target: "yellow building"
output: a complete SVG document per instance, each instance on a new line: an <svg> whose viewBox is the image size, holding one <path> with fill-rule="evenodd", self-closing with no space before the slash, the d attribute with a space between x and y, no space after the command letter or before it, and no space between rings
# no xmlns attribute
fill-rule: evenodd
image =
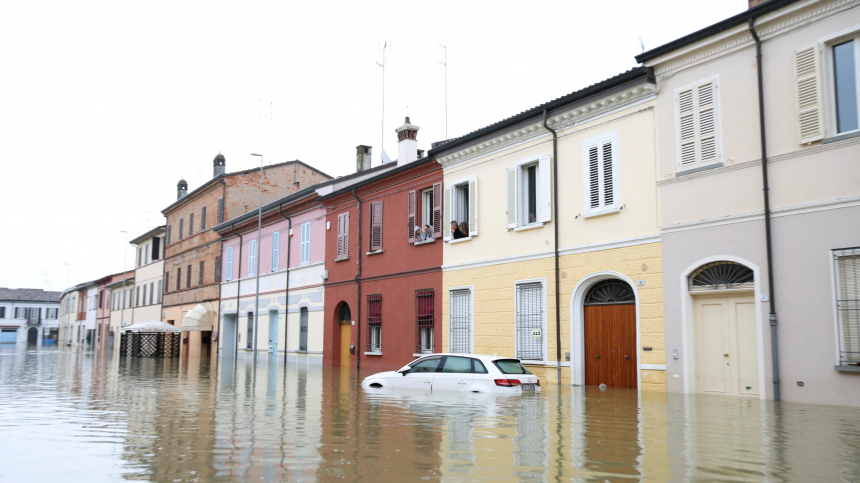
<svg viewBox="0 0 860 483"><path fill-rule="evenodd" d="M443 347L445 351L496 354L519 358L548 383L557 382L560 372L562 383L606 385L665 391L665 378L660 228L656 184L655 90L650 69L637 68L436 147L431 153L444 167L444 184ZM456 234L451 227L453 221L460 225Z"/></svg>

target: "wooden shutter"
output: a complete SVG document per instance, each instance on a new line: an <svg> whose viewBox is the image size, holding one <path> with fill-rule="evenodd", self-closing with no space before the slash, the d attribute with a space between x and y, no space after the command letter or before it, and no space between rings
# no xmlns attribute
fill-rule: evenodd
<svg viewBox="0 0 860 483"><path fill-rule="evenodd" d="M382 201L371 202L370 239L370 251L382 250L382 227L383 205Z"/></svg>
<svg viewBox="0 0 860 483"><path fill-rule="evenodd" d="M194 213L190 213L189 216L189 227L188 234L189 236L193 235L194 225Z"/></svg>
<svg viewBox="0 0 860 483"><path fill-rule="evenodd" d="M716 85L714 81L697 86L698 126L699 162L706 164L717 161L718 156L717 149L716 116Z"/></svg>
<svg viewBox="0 0 860 483"><path fill-rule="evenodd" d="M300 254L300 262L302 265L310 263L310 253L311 231L311 222L306 222L301 227Z"/></svg>
<svg viewBox="0 0 860 483"><path fill-rule="evenodd" d="M601 169L601 173L602 207L608 207L613 206L615 198L615 187L614 189L615 176L613 164L614 162L614 153L612 139L601 142L601 149L602 158Z"/></svg>
<svg viewBox="0 0 860 483"><path fill-rule="evenodd" d="M249 244L248 257L248 263L247 272L248 276L254 276L256 273L256 240L250 240ZM241 273L240 276L241 279Z"/></svg>
<svg viewBox="0 0 860 483"><path fill-rule="evenodd" d="M538 164L538 212L538 221L545 223L552 220L552 202L551 171L551 161L549 156L539 158Z"/></svg>
<svg viewBox="0 0 860 483"><path fill-rule="evenodd" d="M469 181L469 223L469 235L470 237L478 235L477 206L477 178L471 178Z"/></svg>
<svg viewBox="0 0 860 483"><path fill-rule="evenodd" d="M186 282L186 288L190 288L191 287L192 273L192 265L188 263L187 267Z"/></svg>
<svg viewBox="0 0 860 483"><path fill-rule="evenodd" d="M202 206L201 217L201 231L205 230L206 228L206 222L207 208L205 205L203 208Z"/></svg>
<svg viewBox="0 0 860 483"><path fill-rule="evenodd" d="M506 224L508 229L516 228L518 223L517 211L517 191L520 166L508 167L506 173L507 194L506 199Z"/></svg>
<svg viewBox="0 0 860 483"><path fill-rule="evenodd" d="M615 132L586 140L584 147L584 156L587 160L584 166L584 175L586 180L585 193L585 215L599 214L616 209L618 205L618 184L617 135Z"/></svg>
<svg viewBox="0 0 860 483"><path fill-rule="evenodd" d="M204 281L204 271L205 261L200 261L199 266L199 277L198 285L203 285Z"/></svg>
<svg viewBox="0 0 860 483"><path fill-rule="evenodd" d="M343 258L347 257L349 252L348 247L349 239L348 241L349 227L349 212L338 214L338 226L337 249L337 258Z"/></svg>
<svg viewBox="0 0 860 483"><path fill-rule="evenodd" d="M222 270L221 266L222 257L220 256L216 256L215 261L215 282L221 282L222 280Z"/></svg>
<svg viewBox="0 0 860 483"><path fill-rule="evenodd" d="M601 197L600 196L600 172L599 153L598 144L587 146L588 170L588 209L598 209L600 206Z"/></svg>
<svg viewBox="0 0 860 483"><path fill-rule="evenodd" d="M182 240L184 236L184 218L179 219L179 231L178 240Z"/></svg>
<svg viewBox="0 0 860 483"><path fill-rule="evenodd" d="M415 190L413 190L408 192L407 206L408 216L407 224L408 226L408 242L413 243L416 241L415 236L416 212L416 202L417 194Z"/></svg>
<svg viewBox="0 0 860 483"><path fill-rule="evenodd" d="M680 165L680 169L689 169L698 165L715 163L720 159L719 146L718 87L715 78L698 84L679 92L676 101L676 113L678 120L678 130Z"/></svg>
<svg viewBox="0 0 860 483"><path fill-rule="evenodd" d="M272 272L279 271L280 237L280 232L274 232L272 235L272 252L271 256L272 260L271 267Z"/></svg>
<svg viewBox="0 0 860 483"><path fill-rule="evenodd" d="M232 247L227 247L226 252L225 281L231 281L233 278L233 268L234 258L233 254L234 248Z"/></svg>
<svg viewBox="0 0 860 483"><path fill-rule="evenodd" d="M167 238L166 243L168 246L171 242L172 229L172 225L168 225L167 230Z"/></svg>
<svg viewBox="0 0 860 483"><path fill-rule="evenodd" d="M451 209L452 205L451 200L451 187L444 187L443 194L444 192L443 199L444 197L443 206L443 227L441 227L442 233L444 233L444 240L447 241L451 239L452 235L450 228L451 220Z"/></svg>
<svg viewBox="0 0 860 483"><path fill-rule="evenodd" d="M794 51L794 57L798 126L798 140L800 144L804 144L822 139L825 133L822 100L822 91L820 77L820 57L817 44Z"/></svg>
<svg viewBox="0 0 860 483"><path fill-rule="evenodd" d="M433 203L432 220L433 238L439 238L442 234L442 206L443 202L442 193L442 183L435 183L433 186Z"/></svg>
<svg viewBox="0 0 860 483"><path fill-rule="evenodd" d="M165 271L164 278L165 288L165 292L169 292L170 280L170 271ZM122 308L125 308L125 292L123 289L122 298Z"/></svg>

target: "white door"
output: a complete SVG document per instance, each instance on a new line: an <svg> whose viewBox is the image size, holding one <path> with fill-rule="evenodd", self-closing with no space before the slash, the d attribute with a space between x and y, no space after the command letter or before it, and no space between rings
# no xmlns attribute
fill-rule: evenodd
<svg viewBox="0 0 860 483"><path fill-rule="evenodd" d="M697 354L697 381L700 392L736 395L758 395L760 389L758 385L758 344L756 327L754 298L748 294L726 296L701 296L696 298L694 306Z"/></svg>
<svg viewBox="0 0 860 483"><path fill-rule="evenodd" d="M269 311L269 346L270 350L273 354L277 354L278 350L279 330L279 315L278 311Z"/></svg>
<svg viewBox="0 0 860 483"><path fill-rule="evenodd" d="M467 390L473 379L471 359L463 357L447 356L444 362L441 371L436 373L433 379L432 386L432 391L457 391L461 392Z"/></svg>
<svg viewBox="0 0 860 483"><path fill-rule="evenodd" d="M430 391L432 387L432 383L438 367L441 357L432 357L423 360L413 365L411 371L399 377L395 375L393 384L395 388L420 389Z"/></svg>

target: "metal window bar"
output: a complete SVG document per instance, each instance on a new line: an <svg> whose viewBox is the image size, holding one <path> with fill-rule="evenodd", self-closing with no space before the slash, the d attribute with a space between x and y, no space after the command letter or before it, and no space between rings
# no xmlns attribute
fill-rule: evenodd
<svg viewBox="0 0 860 483"><path fill-rule="evenodd" d="M543 322L542 283L535 283L517 284L516 289L517 302L516 315L517 358L524 360L543 360Z"/></svg>
<svg viewBox="0 0 860 483"><path fill-rule="evenodd" d="M381 315L382 295L368 295L367 300L367 310L368 316L367 320L368 334L366 347L368 352L381 352L381 331L382 319Z"/></svg>
<svg viewBox="0 0 860 483"><path fill-rule="evenodd" d="M429 354L434 352L434 293L432 289L416 290L416 353Z"/></svg>
<svg viewBox="0 0 860 483"><path fill-rule="evenodd" d="M860 247L833 250L837 291L836 298L836 304L839 329L839 365L860 365Z"/></svg>
<svg viewBox="0 0 860 483"><path fill-rule="evenodd" d="M467 289L451 290L450 292L449 325L449 351L452 353L462 353L466 354L471 353L472 327L471 318L471 291Z"/></svg>

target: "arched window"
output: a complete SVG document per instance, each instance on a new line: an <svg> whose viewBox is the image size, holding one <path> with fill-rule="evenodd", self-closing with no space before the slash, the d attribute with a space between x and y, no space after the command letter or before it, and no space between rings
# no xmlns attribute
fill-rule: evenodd
<svg viewBox="0 0 860 483"><path fill-rule="evenodd" d="M688 278L688 291L722 290L733 289L746 289L754 287L754 274L751 269L739 263L727 261L718 261L703 265L690 274Z"/></svg>
<svg viewBox="0 0 860 483"><path fill-rule="evenodd" d="M635 295L631 286L622 280L614 279L609 279L597 283L589 290L585 298L584 305L603 305L626 304L635 304Z"/></svg>
<svg viewBox="0 0 860 483"><path fill-rule="evenodd" d="M339 323L351 323L351 312L348 304L344 302L341 306L338 318Z"/></svg>

